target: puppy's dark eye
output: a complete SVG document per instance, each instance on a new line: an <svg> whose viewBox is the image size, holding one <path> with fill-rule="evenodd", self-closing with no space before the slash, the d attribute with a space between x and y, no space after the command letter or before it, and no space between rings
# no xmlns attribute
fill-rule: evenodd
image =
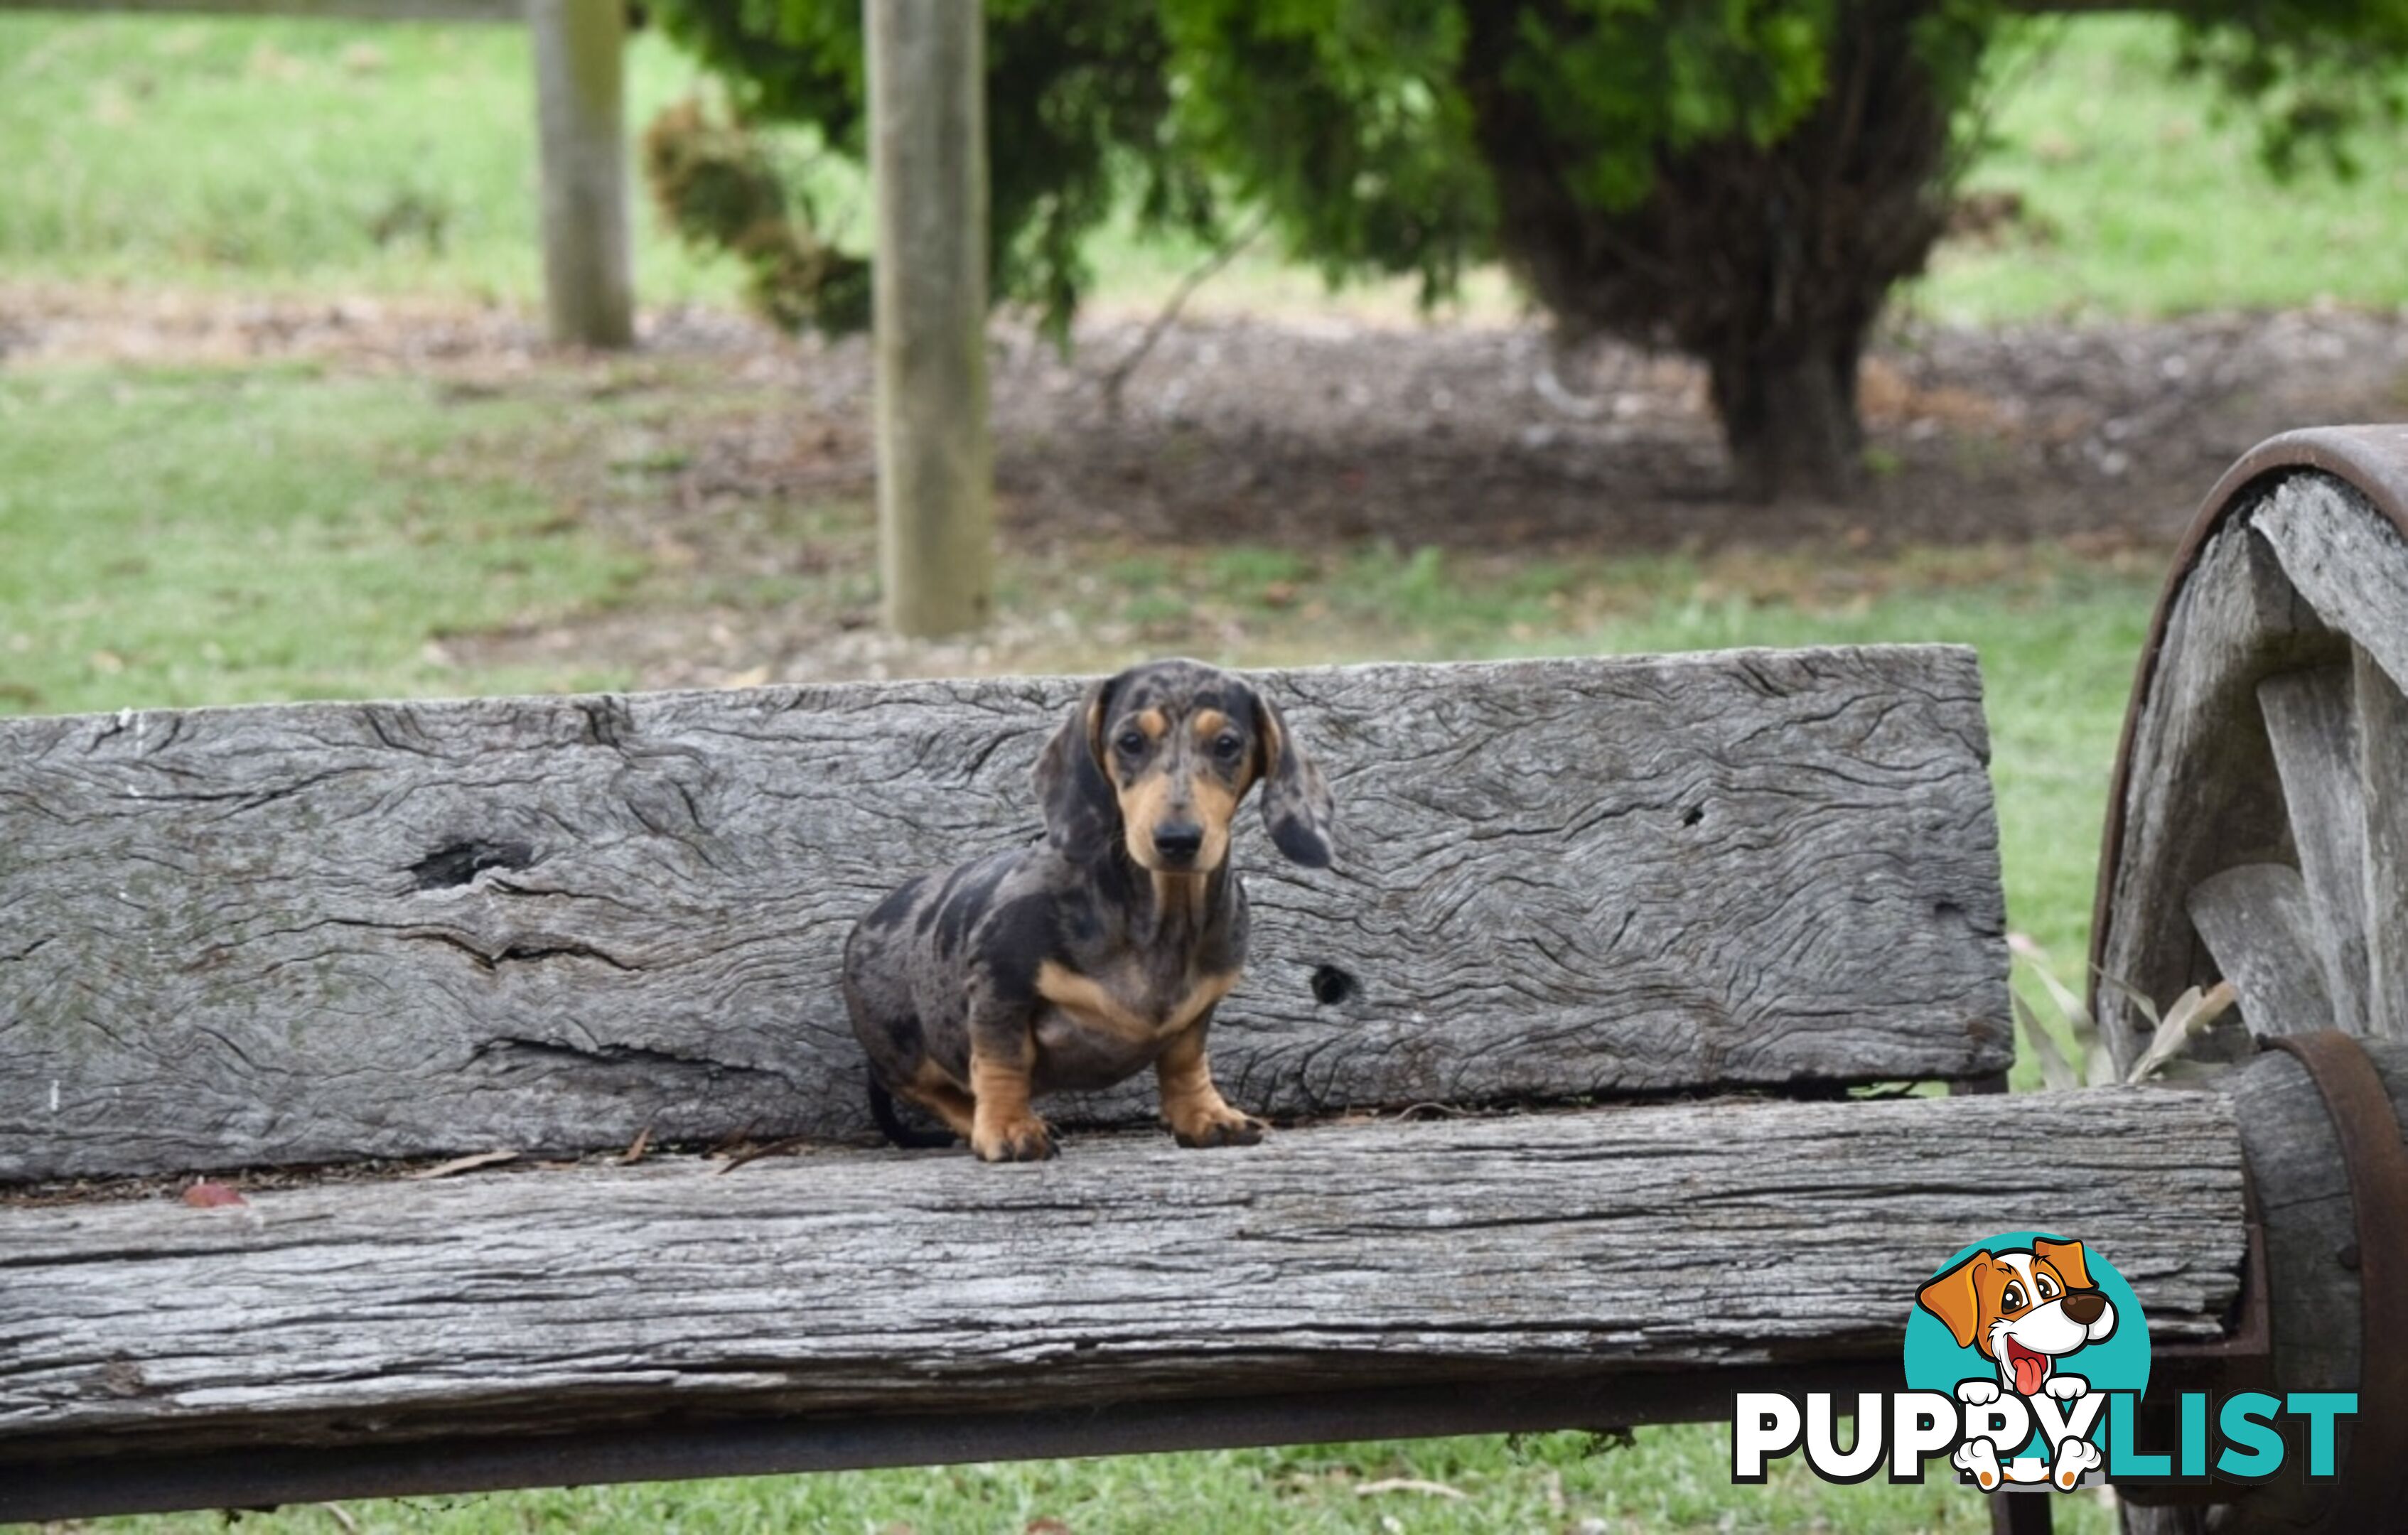
<svg viewBox="0 0 2408 1535"><path fill-rule="evenodd" d="M1241 739L1234 733L1224 733L1213 741L1212 749L1216 756L1225 760L1233 759L1238 755L1242 745Z"/></svg>
<svg viewBox="0 0 2408 1535"><path fill-rule="evenodd" d="M2037 1275L2035 1283L2038 1295L2043 1302L2057 1298L2059 1292L2058 1287L2046 1274Z"/></svg>
<svg viewBox="0 0 2408 1535"><path fill-rule="evenodd" d="M1129 730L1121 734L1115 743L1119 751L1125 754L1133 756L1141 753L1148 744L1147 739L1140 731Z"/></svg>
<svg viewBox="0 0 2408 1535"><path fill-rule="evenodd" d="M2018 1312L2027 1306L2027 1296L2019 1283L2010 1283L2002 1294L2002 1309Z"/></svg>

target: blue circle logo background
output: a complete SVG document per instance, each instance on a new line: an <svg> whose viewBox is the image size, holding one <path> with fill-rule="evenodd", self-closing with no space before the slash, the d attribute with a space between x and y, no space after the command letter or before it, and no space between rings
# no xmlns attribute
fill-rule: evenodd
<svg viewBox="0 0 2408 1535"><path fill-rule="evenodd" d="M2146 1322L2130 1285L2100 1251L2084 1241L2084 1260L2091 1281L2114 1308L2117 1322L2112 1336L2063 1356L2062 1370L2086 1379L2092 1392L2128 1391L2138 1395L2145 1390L2150 1362ZM1908 1388L1954 1394L1958 1383L1971 1377L1998 1379L1998 1364L1971 1345L1958 1346L1947 1325L1916 1302L1906 1327L1903 1363ZM1980 1252L2029 1251L2036 1237L2057 1241L2074 1240L2048 1230L2002 1233L1968 1245L1931 1270L1934 1277Z"/></svg>

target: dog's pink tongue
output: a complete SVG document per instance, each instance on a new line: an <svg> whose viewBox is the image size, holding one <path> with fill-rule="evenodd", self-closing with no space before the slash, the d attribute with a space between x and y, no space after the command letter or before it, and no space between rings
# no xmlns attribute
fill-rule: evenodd
<svg viewBox="0 0 2408 1535"><path fill-rule="evenodd" d="M2046 1365L2043 1357L2035 1354L2016 1353L2012 1359L2015 1379L2015 1389L2019 1394L2029 1396L2040 1392L2045 1377Z"/></svg>

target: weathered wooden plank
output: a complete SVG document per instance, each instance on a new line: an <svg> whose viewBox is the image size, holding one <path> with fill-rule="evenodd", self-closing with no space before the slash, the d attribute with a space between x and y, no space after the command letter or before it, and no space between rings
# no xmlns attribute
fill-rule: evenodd
<svg viewBox="0 0 2408 1535"><path fill-rule="evenodd" d="M2316 927L2300 871L2283 864L2245 865L2214 874L2193 889L2186 903L2191 918L2223 974L2237 989L2244 1019L2253 1031L2263 1034L2299 1033L2335 1026Z"/></svg>
<svg viewBox="0 0 2408 1535"><path fill-rule="evenodd" d="M480 1150L618 1147L648 1124L661 1143L740 1133L867 1137L862 1060L837 994L838 952L853 920L903 876L1036 836L1029 766L1080 684L1060 679L932 681L628 696L295 706L0 721L0 1180ZM1989 1073L2008 1064L2001 904L1977 666L1969 651L1935 647L1296 671L1263 678L1333 781L1341 822L1336 868L1311 873L1279 861L1249 810L1236 853L1254 907L1254 960L1214 1025L1214 1067L1234 1102L1282 1116L1355 1106ZM1068 1120L1152 1120L1150 1085L1063 1113Z"/></svg>
<svg viewBox="0 0 2408 1535"><path fill-rule="evenodd" d="M2102 1088L2061 1095L1655 1106L1482 1120L1312 1126L1240 1153L1186 1153L1143 1136L1092 1140L1047 1166L985 1168L960 1155L827 1152L718 1173L700 1159L426 1183L346 1182L252 1195L247 1207L195 1211L170 1200L0 1210L0 1464L105 1453L401 1442L423 1434L545 1432L670 1415L948 1412L1634 1370L1895 1358L1900 1327L1936 1257L1987 1231L2035 1226L2086 1236L2135 1284L2156 1341L2220 1337L2244 1247L2240 1137L2219 1096ZM2065 1165L2077 1146L2080 1178L2034 1175ZM1799 1284L1794 1276L1830 1270L1845 1284Z"/></svg>
<svg viewBox="0 0 2408 1535"><path fill-rule="evenodd" d="M91 15L135 13L251 16L269 15L351 20L496 22L520 22L524 17L524 0L0 0L0 11L35 11Z"/></svg>
<svg viewBox="0 0 2408 1535"><path fill-rule="evenodd" d="M2408 702L2394 674L2386 674L2363 646L2354 649L2354 694L2358 752L2358 769L2364 812L2363 876L2365 907L2371 916L2367 946L2368 1033L2395 1040L2408 1040Z"/></svg>
<svg viewBox="0 0 2408 1535"><path fill-rule="evenodd" d="M873 286L881 574L884 621L897 634L940 636L985 624L993 595L993 475L986 354L989 233L982 17L976 0L865 0L864 23L876 243Z"/></svg>
<svg viewBox="0 0 2408 1535"><path fill-rule="evenodd" d="M536 79L540 161L540 212L549 332L558 344L624 349L634 341L634 298L627 184L629 148L624 123L625 0L523 0Z"/></svg>
<svg viewBox="0 0 2408 1535"><path fill-rule="evenodd" d="M2367 926L2365 846L2366 826L2351 667L2343 664L2276 675L2259 683L2258 696L2282 787L2299 865L2298 875L2309 933L2300 954L2323 970L2323 990L2329 1001L2317 1026L2365 1033Z"/></svg>

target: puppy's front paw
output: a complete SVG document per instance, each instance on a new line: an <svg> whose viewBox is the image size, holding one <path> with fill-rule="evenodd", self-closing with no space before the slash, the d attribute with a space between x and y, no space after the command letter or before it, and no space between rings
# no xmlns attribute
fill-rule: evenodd
<svg viewBox="0 0 2408 1535"><path fill-rule="evenodd" d="M1190 1148L1205 1148L1260 1143L1268 1127L1265 1122L1225 1106L1217 1112L1199 1114L1174 1127L1175 1140L1180 1146Z"/></svg>
<svg viewBox="0 0 2408 1535"><path fill-rule="evenodd" d="M1956 1393L1961 1401L1971 1405L1986 1405L1999 1399L2001 1393L1998 1383L1985 1378L1971 1378L1959 1382Z"/></svg>
<svg viewBox="0 0 2408 1535"><path fill-rule="evenodd" d="M2086 1394L2089 1388L2086 1377L2061 1373L2053 1375L2044 1383L2043 1389L2046 1394L2061 1400L2071 1400Z"/></svg>
<svg viewBox="0 0 2408 1535"><path fill-rule="evenodd" d="M1056 1154L1048 1126L1038 1117L1030 1115L1021 1119L974 1128L972 1148L980 1159L986 1162L1029 1162L1046 1160Z"/></svg>

